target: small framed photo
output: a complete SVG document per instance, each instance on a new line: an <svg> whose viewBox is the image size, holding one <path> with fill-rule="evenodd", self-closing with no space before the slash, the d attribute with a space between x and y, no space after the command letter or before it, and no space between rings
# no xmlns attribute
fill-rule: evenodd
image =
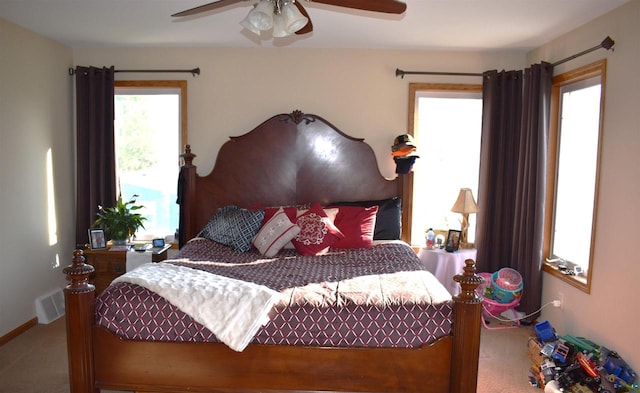
<svg viewBox="0 0 640 393"><path fill-rule="evenodd" d="M461 235L461 231L459 230L449 230L448 235L446 240L445 249L448 252L453 252L458 250L459 248L460 239Z"/></svg>
<svg viewBox="0 0 640 393"><path fill-rule="evenodd" d="M157 238L152 240L152 247L158 249L156 248L161 248L165 246L165 242L163 238Z"/></svg>
<svg viewBox="0 0 640 393"><path fill-rule="evenodd" d="M107 247L105 234L103 229L99 228L92 228L88 230L89 236L89 240L91 249L106 249Z"/></svg>

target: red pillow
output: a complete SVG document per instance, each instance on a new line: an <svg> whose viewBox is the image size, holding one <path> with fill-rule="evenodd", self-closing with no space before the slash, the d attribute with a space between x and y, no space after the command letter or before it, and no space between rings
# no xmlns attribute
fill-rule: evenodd
<svg viewBox="0 0 640 393"><path fill-rule="evenodd" d="M261 226L264 226L276 213L280 207L268 207L263 209L265 213ZM282 207L289 220L293 223L296 221L297 209L295 206L289 206L287 207Z"/></svg>
<svg viewBox="0 0 640 393"><path fill-rule="evenodd" d="M335 220L335 226L344 234L344 238L337 241L331 246L335 248L369 248L372 246L376 220L376 216L378 211L378 206L367 207L349 206L339 206L339 211Z"/></svg>
<svg viewBox="0 0 640 393"><path fill-rule="evenodd" d="M296 223L300 228L300 233L291 241L300 255L319 255L327 252L328 250L335 242L344 237L342 233L329 219L319 203L313 205L309 210L297 218Z"/></svg>

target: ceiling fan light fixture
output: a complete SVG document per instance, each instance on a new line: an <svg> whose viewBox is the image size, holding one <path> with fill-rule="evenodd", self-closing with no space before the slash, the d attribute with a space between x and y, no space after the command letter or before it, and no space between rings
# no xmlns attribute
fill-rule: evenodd
<svg viewBox="0 0 640 393"><path fill-rule="evenodd" d="M250 31L256 30L260 31L272 29L273 25L273 4L268 0L261 0L249 13L245 19L247 19L247 23L253 27Z"/></svg>
<svg viewBox="0 0 640 393"><path fill-rule="evenodd" d="M283 5L281 13L284 18L285 22L285 29L289 34L293 34L302 28L308 23L309 19L303 15L293 3L294 2L288 2Z"/></svg>
<svg viewBox="0 0 640 393"><path fill-rule="evenodd" d="M289 36L291 33L288 32L286 28L286 21L284 16L280 14L276 14L273 18L274 21L273 26L272 36L275 38L279 38Z"/></svg>
<svg viewBox="0 0 640 393"><path fill-rule="evenodd" d="M260 30L252 23L250 18L250 14L248 14L240 23L241 27L242 26L253 33L257 35L260 35Z"/></svg>

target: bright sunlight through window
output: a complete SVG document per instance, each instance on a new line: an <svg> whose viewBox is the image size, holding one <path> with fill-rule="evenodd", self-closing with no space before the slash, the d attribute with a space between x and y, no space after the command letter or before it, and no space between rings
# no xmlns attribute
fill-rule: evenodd
<svg viewBox="0 0 640 393"><path fill-rule="evenodd" d="M471 188L476 199L478 186L482 108L481 92L457 91L446 92L421 91L416 94L416 105L417 121L414 132L420 158L414 167L413 204L412 217L411 244L420 245L425 243L425 231L429 228L445 230L461 228L461 215L450 211L459 193L460 188ZM469 216L468 242L475 242L475 213Z"/></svg>
<svg viewBox="0 0 640 393"><path fill-rule="evenodd" d="M601 84L597 77L561 88L561 112L555 207L555 217L552 246L552 254L582 267L585 271L589 269L590 249L593 220L592 212L594 208L599 137Z"/></svg>
<svg viewBox="0 0 640 393"><path fill-rule="evenodd" d="M128 200L138 194L136 201L145 207L140 211L147 219L144 224L145 229L140 229L137 234L137 239L148 239L173 235L178 226L179 207L176 203L178 170L178 157L180 149L180 95L178 89L152 89L147 91L143 89L129 90L116 88L115 105L115 122L114 126L116 150L116 167L120 191L124 200Z"/></svg>

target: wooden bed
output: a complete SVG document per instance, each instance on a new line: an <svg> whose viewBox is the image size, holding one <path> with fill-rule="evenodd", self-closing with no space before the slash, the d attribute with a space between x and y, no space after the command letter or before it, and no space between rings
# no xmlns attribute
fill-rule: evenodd
<svg viewBox="0 0 640 393"><path fill-rule="evenodd" d="M482 278L475 274L474 262L468 259L465 273L454 277L461 285L461 293L454 298L452 335L420 348L340 348L250 344L243 352L235 352L222 343L179 343L124 340L104 328L94 324L95 289L88 281L93 268L85 264L81 250L75 250L72 264L64 270L70 282L65 289L68 347L71 392L93 393L104 389L149 392L256 392L297 391L470 393L476 391L480 335L481 301L474 292ZM296 112L274 116L244 135L230 138L218 152L215 167L208 176L199 176L193 163L195 156L187 145L180 177L181 241L194 237L218 208L230 204L247 207L258 204L265 206L299 205L318 201L324 204L353 201L381 200L399 195L399 181L384 179L381 175L372 149L360 139L351 138L320 117Z"/></svg>

